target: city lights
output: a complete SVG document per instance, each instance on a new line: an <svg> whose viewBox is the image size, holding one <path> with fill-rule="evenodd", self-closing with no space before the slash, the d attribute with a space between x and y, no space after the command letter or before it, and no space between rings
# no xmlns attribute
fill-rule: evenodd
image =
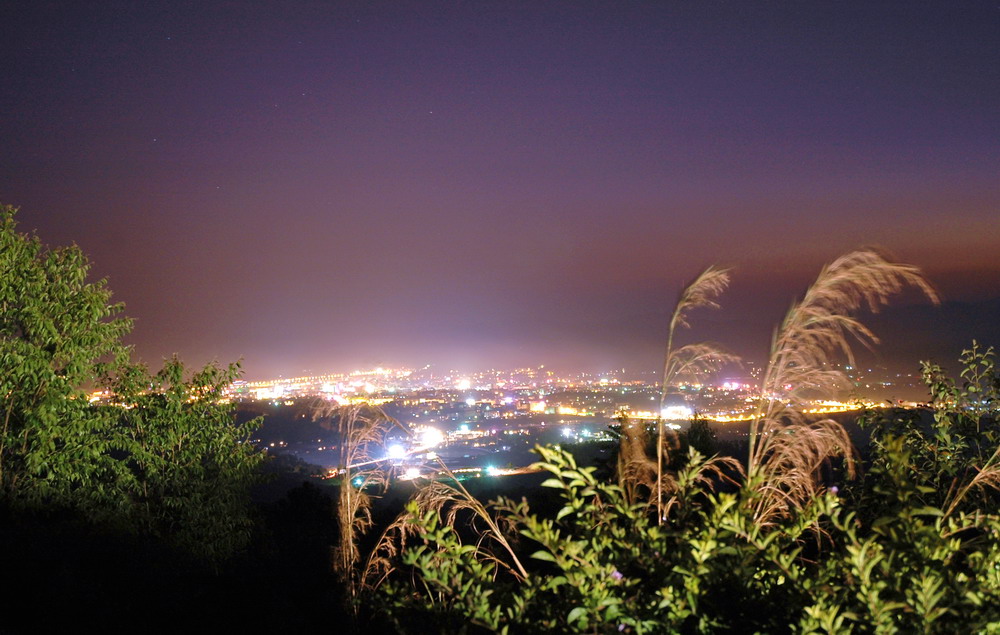
<svg viewBox="0 0 1000 635"><path fill-rule="evenodd" d="M684 406L669 406L661 409L661 417L666 420L687 420L693 415L693 411L690 407Z"/></svg>
<svg viewBox="0 0 1000 635"><path fill-rule="evenodd" d="M418 441L418 445L422 448L433 448L442 444L445 440L445 436L441 431L436 428L426 426L422 426L416 433L416 437Z"/></svg>
<svg viewBox="0 0 1000 635"><path fill-rule="evenodd" d="M387 457L390 459L401 459L405 457L407 453L405 448L400 444L391 444L387 449Z"/></svg>
<svg viewBox="0 0 1000 635"><path fill-rule="evenodd" d="M413 480L421 477L421 473L419 468L413 467L408 467L404 472L401 477L402 480Z"/></svg>
<svg viewBox="0 0 1000 635"><path fill-rule="evenodd" d="M731 376L717 381L700 380L677 384L662 410L654 405L662 400L661 387L654 373L646 380L628 380L614 373L563 375L536 367L463 374L453 371L433 375L425 368L416 371L382 366L369 371L253 382L237 381L224 397L237 403L262 393L270 405L286 404L292 411L301 400L323 399L341 406L380 405L410 434L405 442L396 437L373 455L374 463L389 461L399 468L394 478L413 479L418 472L431 479L437 473L426 463L421 467L414 462L440 459L462 476L503 476L524 469L538 459L529 452L534 445L558 442L566 444L614 443L618 436L614 429L625 420L645 425L652 435L660 424L672 431L683 432L695 415L712 423L721 438L744 438L746 423L755 415L760 397L758 385ZM307 462L331 468L337 454L337 440L320 435L311 443L269 440L268 451L295 454ZM819 418L876 404L826 399L804 405L802 413ZM857 381L891 387L893 377L861 375L857 370ZM508 463L518 466L510 469L495 466Z"/></svg>

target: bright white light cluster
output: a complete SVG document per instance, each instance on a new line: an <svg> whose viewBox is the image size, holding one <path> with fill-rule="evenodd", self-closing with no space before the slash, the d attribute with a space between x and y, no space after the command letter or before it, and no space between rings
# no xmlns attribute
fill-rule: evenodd
<svg viewBox="0 0 1000 635"><path fill-rule="evenodd" d="M669 406L661 409L661 418L668 420L679 420L688 419L693 415L693 411L690 407L684 406Z"/></svg>
<svg viewBox="0 0 1000 635"><path fill-rule="evenodd" d="M444 434L438 429L428 426L420 426L415 431L415 437L417 441L417 445L423 448L431 448L439 446L444 442L445 438Z"/></svg>
<svg viewBox="0 0 1000 635"><path fill-rule="evenodd" d="M387 447L387 457L390 459L403 459L406 455L406 450L403 445L399 444L393 444Z"/></svg>

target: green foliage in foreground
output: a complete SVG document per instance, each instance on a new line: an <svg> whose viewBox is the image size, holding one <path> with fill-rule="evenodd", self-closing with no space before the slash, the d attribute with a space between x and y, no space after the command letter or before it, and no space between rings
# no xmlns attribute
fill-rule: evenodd
<svg viewBox="0 0 1000 635"><path fill-rule="evenodd" d="M37 502L55 498L66 499L83 490L89 496L101 496L101 486L112 467L110 438L100 433L115 425L114 413L97 411L89 405L84 385L109 372L110 367L125 360L127 352L120 339L132 328L129 321L120 317L121 305L109 304L111 295L103 281L87 283L89 265L83 253L75 247L46 250L37 237L20 234L15 230L14 209L0 207L0 409L0 489L5 497Z"/></svg>
<svg viewBox="0 0 1000 635"><path fill-rule="evenodd" d="M763 523L756 514L758 499L769 484L745 479L726 488L709 462L693 448L678 473L666 521L658 526L647 505L628 505L620 487L596 479L593 468L577 466L571 455L558 448L539 448L540 466L552 476L543 484L559 492L563 505L552 517L534 514L525 502L502 500L492 503L492 512L520 538L520 549L533 563L525 580L509 575L487 543L471 540L433 511L409 510L412 533L395 570L372 597L400 632L531 632L632 633L698 632L911 633L1000 632L1000 516L997 512L997 391L1000 383L991 352L974 348L963 355L962 385L956 385L935 366L925 365L924 374L933 395L932 420L921 424L916 414L893 411L869 414L866 423L873 433L869 469L856 482L817 494L806 507Z"/></svg>
<svg viewBox="0 0 1000 635"><path fill-rule="evenodd" d="M120 372L114 385L115 393L127 408L114 407L120 419L114 433L123 459L117 465L116 494L124 503L132 526L209 562L220 562L249 543L251 529L249 487L258 479L258 469L265 456L246 440L259 423L257 419L241 426L234 423L234 410L230 405L219 403L223 391L239 374L239 366L233 363L226 370L210 365L186 379L183 364L175 358L167 362L159 373L151 378L144 367L135 366Z"/></svg>
<svg viewBox="0 0 1000 635"><path fill-rule="evenodd" d="M66 510L88 521L155 537L211 563L218 563L246 544L249 538L248 489L264 456L245 441L256 423L236 427L232 406L220 403L221 391L240 373L237 365L222 370L213 364L187 378L179 360L170 360L156 376L129 361L129 350L121 341L131 328L103 281L87 282L89 263L78 247L46 249L36 237L17 233L13 207L0 207L0 504L18 514ZM114 396L110 405L91 404L87 388L109 388Z"/></svg>

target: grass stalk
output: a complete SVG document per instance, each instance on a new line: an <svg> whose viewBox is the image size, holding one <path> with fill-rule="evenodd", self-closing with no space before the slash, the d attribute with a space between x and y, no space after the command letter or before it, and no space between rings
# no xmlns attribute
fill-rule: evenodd
<svg viewBox="0 0 1000 635"><path fill-rule="evenodd" d="M833 364L841 354L853 365L852 343L858 342L871 348L879 340L855 315L862 310L876 312L886 305L891 297L908 288L914 288L933 302L938 302L937 294L916 267L891 261L878 250L867 248L846 254L825 266L799 302L793 304L772 339L771 350L761 386L757 410L750 426L748 461L748 482L758 483L757 517L761 523L801 507L820 490L817 475L821 467L833 456L844 456L849 473L853 472L853 449L845 429L833 419L808 423L802 413L802 404L807 398L831 397L850 384L846 373Z"/></svg>
<svg viewBox="0 0 1000 635"><path fill-rule="evenodd" d="M727 353L716 345L709 343L691 344L675 349L673 344L678 327L688 327L687 314L696 308L720 308L716 300L728 286L730 281L729 269L710 266L683 288L674 307L669 324L668 333L657 415L657 438L655 478L655 495L658 523L664 522L664 470L667 457L666 438L666 426L662 414L669 391L678 379L685 376L696 376L717 370L726 363L736 361L735 356ZM626 426L624 421L622 426L623 440L626 433Z"/></svg>

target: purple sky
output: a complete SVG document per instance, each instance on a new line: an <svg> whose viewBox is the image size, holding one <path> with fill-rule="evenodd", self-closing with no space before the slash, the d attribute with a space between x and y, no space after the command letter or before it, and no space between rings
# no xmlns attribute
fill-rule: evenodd
<svg viewBox="0 0 1000 635"><path fill-rule="evenodd" d="M690 338L715 338L744 354L763 356L772 325L825 262L860 245L877 244L924 268L948 302L939 310L905 305L889 314L885 359L909 365L926 355L951 355L974 338L1000 344L1000 7L996 2L524 2L13 2L0 4L0 200L20 207L19 222L51 244L79 243L137 322L131 341L151 364L174 352L194 364L243 358L249 378L379 364L484 366L540 363L585 369L656 368L670 306L681 284L711 262L738 267L722 312L695 314Z"/></svg>

